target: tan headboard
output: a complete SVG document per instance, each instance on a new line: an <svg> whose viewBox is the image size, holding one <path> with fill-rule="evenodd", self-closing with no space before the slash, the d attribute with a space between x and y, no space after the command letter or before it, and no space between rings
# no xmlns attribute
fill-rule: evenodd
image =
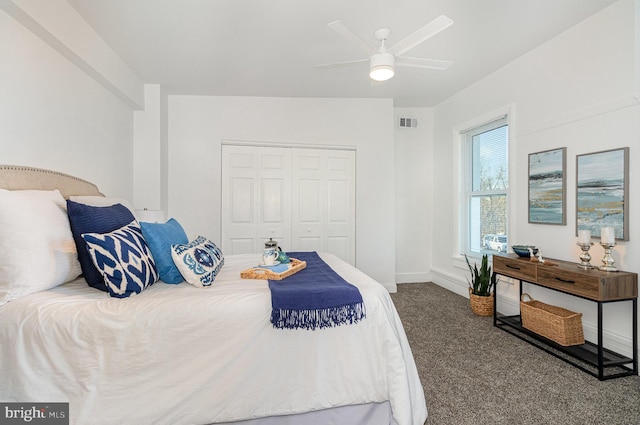
<svg viewBox="0 0 640 425"><path fill-rule="evenodd" d="M104 196L94 184L79 178L59 172L31 167L10 165L0 165L0 189L15 190L51 190L58 189L66 200L72 195L99 196Z"/></svg>

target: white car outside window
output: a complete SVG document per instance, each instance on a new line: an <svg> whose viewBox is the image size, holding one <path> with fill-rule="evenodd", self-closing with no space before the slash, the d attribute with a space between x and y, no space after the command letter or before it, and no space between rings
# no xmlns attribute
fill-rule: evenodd
<svg viewBox="0 0 640 425"><path fill-rule="evenodd" d="M489 241L488 245L488 249L506 253L507 251L507 237L504 235L493 235L493 236Z"/></svg>

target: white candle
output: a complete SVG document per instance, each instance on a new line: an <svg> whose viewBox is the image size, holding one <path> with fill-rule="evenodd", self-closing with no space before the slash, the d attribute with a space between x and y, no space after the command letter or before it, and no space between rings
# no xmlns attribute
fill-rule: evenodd
<svg viewBox="0 0 640 425"><path fill-rule="evenodd" d="M582 244L589 244L591 241L591 231L589 230L578 230L578 234L579 242Z"/></svg>
<svg viewBox="0 0 640 425"><path fill-rule="evenodd" d="M614 228L612 227L602 227L601 230L601 243L614 244L615 242L615 237Z"/></svg>

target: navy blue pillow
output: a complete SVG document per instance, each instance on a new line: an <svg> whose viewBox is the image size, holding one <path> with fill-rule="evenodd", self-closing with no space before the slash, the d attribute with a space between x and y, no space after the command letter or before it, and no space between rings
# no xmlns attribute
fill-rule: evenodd
<svg viewBox="0 0 640 425"><path fill-rule="evenodd" d="M103 276L95 266L87 249L86 243L82 237L83 233L108 233L127 225L136 219L129 209L121 204L116 204L111 206L101 207L92 206L67 200L67 211L73 236L77 249L79 262L85 279L90 286L103 291L108 292Z"/></svg>

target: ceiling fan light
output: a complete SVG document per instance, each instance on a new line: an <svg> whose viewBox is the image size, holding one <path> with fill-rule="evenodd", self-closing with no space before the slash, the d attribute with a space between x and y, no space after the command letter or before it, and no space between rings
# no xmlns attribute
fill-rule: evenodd
<svg viewBox="0 0 640 425"><path fill-rule="evenodd" d="M393 55L386 52L371 55L370 60L370 79L377 81L386 81L394 76L394 69L395 59Z"/></svg>
<svg viewBox="0 0 640 425"><path fill-rule="evenodd" d="M394 75L394 67L387 65L379 65L371 68L370 71L370 78L376 81L385 81L391 79Z"/></svg>

